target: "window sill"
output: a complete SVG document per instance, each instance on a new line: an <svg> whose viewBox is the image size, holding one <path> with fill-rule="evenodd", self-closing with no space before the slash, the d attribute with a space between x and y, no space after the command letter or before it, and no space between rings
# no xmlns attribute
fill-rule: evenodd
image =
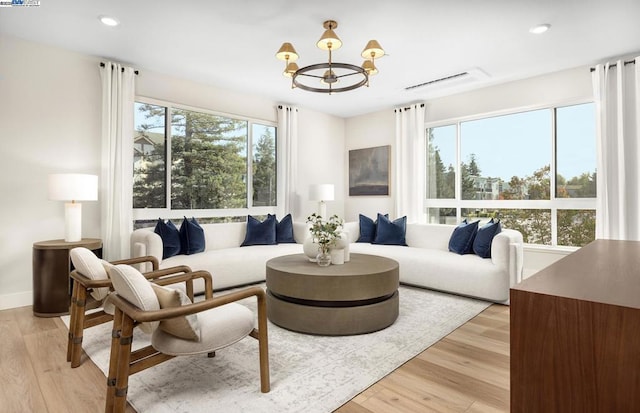
<svg viewBox="0 0 640 413"><path fill-rule="evenodd" d="M536 244L527 244L525 243L523 247L523 251L536 252L552 253L560 255L567 255L578 250L581 247L561 246L540 245Z"/></svg>

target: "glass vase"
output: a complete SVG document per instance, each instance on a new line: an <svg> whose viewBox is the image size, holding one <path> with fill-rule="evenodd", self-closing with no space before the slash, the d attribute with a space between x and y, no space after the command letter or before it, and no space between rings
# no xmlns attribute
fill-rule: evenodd
<svg viewBox="0 0 640 413"><path fill-rule="evenodd" d="M330 265L331 263L331 255L329 251L323 252L321 251L316 257L316 261L319 266L325 267Z"/></svg>

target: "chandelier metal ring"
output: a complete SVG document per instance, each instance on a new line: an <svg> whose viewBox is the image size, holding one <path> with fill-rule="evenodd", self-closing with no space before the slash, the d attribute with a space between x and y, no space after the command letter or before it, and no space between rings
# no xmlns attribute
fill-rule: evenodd
<svg viewBox="0 0 640 413"><path fill-rule="evenodd" d="M338 93L353 90L365 85L368 83L368 75L362 67L351 64L343 63L327 63L329 62L311 65L298 69L293 75L293 85L301 89L308 91L324 93ZM338 68L352 71L349 73L342 74L335 77L340 79L351 76L362 76L361 80L346 86L335 88L330 83L328 88L320 88L309 86L301 82L298 78L299 76L311 77L315 79L323 79L323 75L316 75L309 73L315 70L321 70L326 69L331 70L335 68Z"/></svg>
<svg viewBox="0 0 640 413"><path fill-rule="evenodd" d="M292 44L288 42L284 42L276 54L276 58L285 62L284 76L292 79L291 88L298 88L308 91L329 94L350 91L365 86L369 86L370 77L378 73L374 60L385 55L384 51L377 40L369 40L361 54L365 60L361 66L345 63L338 63L333 61L333 52L341 48L342 42L333 30L339 26L335 20L328 20L323 23L325 31L316 44L318 48L328 52L328 62L310 65L300 68L296 62L299 56ZM309 80L319 81L322 85L315 87L309 84ZM340 80L345 82L347 86L335 87Z"/></svg>

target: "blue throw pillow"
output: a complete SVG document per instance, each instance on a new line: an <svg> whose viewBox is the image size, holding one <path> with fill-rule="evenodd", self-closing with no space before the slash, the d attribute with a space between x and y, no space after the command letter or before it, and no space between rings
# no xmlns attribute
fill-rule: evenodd
<svg viewBox="0 0 640 413"><path fill-rule="evenodd" d="M180 229L181 248L181 253L188 255L204 251L205 247L205 240L204 231L194 217L190 221L185 216Z"/></svg>
<svg viewBox="0 0 640 413"><path fill-rule="evenodd" d="M293 223L292 219L291 214L287 214L283 219L278 222L276 218L276 243L295 243L293 228Z"/></svg>
<svg viewBox="0 0 640 413"><path fill-rule="evenodd" d="M375 237L372 244L395 245L399 245L406 246L405 233L406 235L406 216L397 219L392 222L388 217L380 214L377 214L377 221Z"/></svg>
<svg viewBox="0 0 640 413"><path fill-rule="evenodd" d="M262 245L272 245L276 244L276 219L275 215L270 215L262 222L248 214L245 239L241 245L241 246Z"/></svg>
<svg viewBox="0 0 640 413"><path fill-rule="evenodd" d="M162 260L181 253L181 244L179 231L170 220L165 223L160 217L153 231L161 237L163 245L163 251Z"/></svg>
<svg viewBox="0 0 640 413"><path fill-rule="evenodd" d="M356 242L373 243L376 233L377 222L366 216L359 214L359 226L360 232L359 237ZM388 218L388 214L383 215Z"/></svg>
<svg viewBox="0 0 640 413"><path fill-rule="evenodd" d="M454 230L449 241L449 250L458 254L464 254L473 253L473 244L477 231L479 221L475 221L469 224L465 218Z"/></svg>
<svg viewBox="0 0 640 413"><path fill-rule="evenodd" d="M478 231L475 237L473 244L473 250L475 254L483 258L491 258L491 249L492 241L495 236L496 235L501 232L501 225L500 220L494 221L493 217L489 222L481 227Z"/></svg>

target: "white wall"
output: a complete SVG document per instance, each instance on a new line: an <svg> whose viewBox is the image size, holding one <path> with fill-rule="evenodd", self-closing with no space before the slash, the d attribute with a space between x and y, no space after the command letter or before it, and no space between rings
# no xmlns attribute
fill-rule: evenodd
<svg viewBox="0 0 640 413"><path fill-rule="evenodd" d="M0 309L29 305L32 301L32 246L34 242L62 238L64 225L64 207L62 202L48 201L47 196L48 174L60 172L82 172L98 174L100 169L101 94L99 68L100 58L0 35L0 148L3 156L0 165L0 191L4 201L0 204L0 269ZM295 218L304 219L318 207L308 201L308 183L335 183L337 192L336 201L328 204L328 212L343 214L344 166L342 159L345 135L343 119L301 108L299 117L300 125L300 173L298 178L300 206ZM146 71L138 67L140 74L135 81L138 95L264 120L276 121L276 102ZM100 202L83 202L83 237L100 237Z"/></svg>
<svg viewBox="0 0 640 413"><path fill-rule="evenodd" d="M344 154L344 167L346 172L344 178L345 216L345 220L350 221L357 220L359 213L375 219L378 212L384 214L389 213L391 218L397 218L393 216L394 206L394 201L392 197L394 192L393 184L394 180L393 171L393 165L395 134L395 115L392 107L387 110L381 111L346 119L346 144ZM390 180L390 196L348 196L348 164L349 150L380 146L391 145L390 155L391 159Z"/></svg>
<svg viewBox="0 0 640 413"><path fill-rule="evenodd" d="M524 109L553 104L569 104L593 99L589 67L582 67L555 73L484 88L468 92L425 101L427 124L437 124L448 120L492 114L518 109ZM395 137L395 120L392 106L386 110L346 119L346 150L357 148L386 145L391 145L393 154ZM391 186L391 196L383 198L367 197L349 197L345 191L345 216L349 219L357 219L359 213L375 218L376 213L393 211L394 188ZM525 249L525 275L530 275L568 254L569 250L534 248ZM348 173L348 158L344 167ZM392 156L392 170L394 169ZM344 182L348 182L347 175Z"/></svg>
<svg viewBox="0 0 640 413"><path fill-rule="evenodd" d="M0 163L0 190L3 200L0 204L0 269L0 309L31 304L32 268L32 244L37 241L62 238L64 223L64 203L47 200L47 174L59 172L79 172L99 174L100 88L98 59L0 35L0 136L2 159ZM98 202L83 202L83 235L87 237L100 237Z"/></svg>

